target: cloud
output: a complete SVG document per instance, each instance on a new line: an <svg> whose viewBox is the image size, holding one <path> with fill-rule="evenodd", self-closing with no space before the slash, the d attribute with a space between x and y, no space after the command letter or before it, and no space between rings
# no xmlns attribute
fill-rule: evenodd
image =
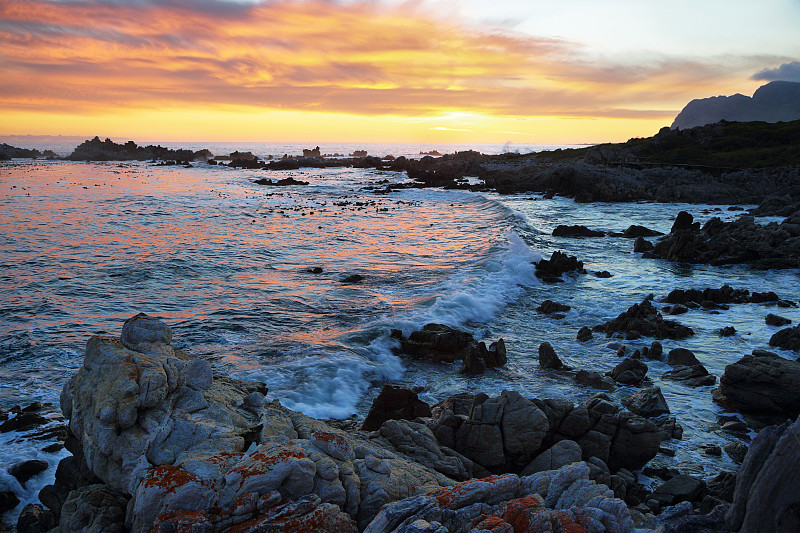
<svg viewBox="0 0 800 533"><path fill-rule="evenodd" d="M591 60L578 43L484 28L478 29L423 8L421 3L338 2L333 0L234 2L217 0L111 1L0 0L0 61L4 66L0 84L0 108L87 113L109 112L119 108L165 109L184 107L263 109L346 113L360 115L435 116L458 110L497 116L531 116L536 115L671 118L678 107L725 76L717 62L663 58L642 64Z"/></svg>
<svg viewBox="0 0 800 533"><path fill-rule="evenodd" d="M778 67L770 69L764 69L756 73L752 77L753 80L769 81L774 81L778 80L783 81L787 81L800 82L800 61L794 61L792 62L784 63Z"/></svg>

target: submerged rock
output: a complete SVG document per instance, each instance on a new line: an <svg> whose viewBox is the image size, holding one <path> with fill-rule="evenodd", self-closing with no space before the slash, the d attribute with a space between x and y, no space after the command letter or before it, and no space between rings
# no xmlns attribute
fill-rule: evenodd
<svg viewBox="0 0 800 533"><path fill-rule="evenodd" d="M694 333L692 329L670 320L665 320L649 300L645 299L642 303L634 305L614 319L595 328L604 332L609 336L618 332L626 333L629 338L634 334L662 339L668 338L673 339L682 339L693 335Z"/></svg>
<svg viewBox="0 0 800 533"><path fill-rule="evenodd" d="M605 235L605 233L601 231L591 230L585 226L579 225L568 226L566 225L559 225L553 230L552 235L558 237L600 237Z"/></svg>
<svg viewBox="0 0 800 533"><path fill-rule="evenodd" d="M561 251L556 251L552 253L550 260L542 259L536 264L536 276L548 282L557 282L562 281L561 276L566 273L575 272L581 274L587 273L583 266L583 262L579 261L575 256L569 256Z"/></svg>

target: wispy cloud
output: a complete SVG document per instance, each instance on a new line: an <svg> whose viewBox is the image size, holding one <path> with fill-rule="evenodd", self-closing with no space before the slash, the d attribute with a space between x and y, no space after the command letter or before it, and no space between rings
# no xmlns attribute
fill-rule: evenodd
<svg viewBox="0 0 800 533"><path fill-rule="evenodd" d="M330 0L243 2L170 0L157 2L142 0L99 1L0 0L0 61L4 67L0 83L0 108L104 113L117 108L160 109L186 105L347 113L363 115L434 116L457 110L500 116L559 115L563 116L656 118L673 116L677 102L686 102L727 75L715 62L664 58L644 64L590 61L579 43L469 27L457 20L447 20L413 2L385 5L375 2L338 2Z"/></svg>

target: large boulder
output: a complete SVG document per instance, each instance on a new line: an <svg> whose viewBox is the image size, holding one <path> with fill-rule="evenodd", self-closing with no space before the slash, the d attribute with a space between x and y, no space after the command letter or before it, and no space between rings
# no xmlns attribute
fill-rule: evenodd
<svg viewBox="0 0 800 533"><path fill-rule="evenodd" d="M460 360L464 362L461 372L470 375L480 374L487 368L501 367L507 363L507 357L505 344L502 338L486 347L485 342L477 342L470 333L441 324L430 323L424 326L422 330L413 331L406 340L400 331L396 331L392 334L400 343L399 353L406 354L419 359L424 359L434 362L453 362Z"/></svg>
<svg viewBox="0 0 800 533"><path fill-rule="evenodd" d="M787 422L780 426L772 426L764 429L755 438L737 474L733 502L725 518L730 530L742 533L793 531L800 531L800 420L791 423Z"/></svg>
<svg viewBox="0 0 800 533"><path fill-rule="evenodd" d="M656 417L665 414L669 414L670 410L659 386L638 391L622 399L622 404L631 411L645 417Z"/></svg>
<svg viewBox="0 0 800 533"><path fill-rule="evenodd" d="M786 328L775 333L770 339L769 345L788 350L800 351L800 325L790 328Z"/></svg>
<svg viewBox="0 0 800 533"><path fill-rule="evenodd" d="M722 405L748 414L757 415L776 420L796 417L800 412L800 362L788 360L768 352L756 351L758 355L746 356L735 363L727 366L720 380L720 385L714 392L714 399Z"/></svg>
<svg viewBox="0 0 800 533"><path fill-rule="evenodd" d="M549 259L541 259L536 265L535 273L537 277L541 278L545 281L552 282L564 281L560 277L566 273L575 272L581 274L585 274L586 272L583 266L583 262L579 261L576 256L571 256L559 251L554 251Z"/></svg>
<svg viewBox="0 0 800 533"><path fill-rule="evenodd" d="M645 378L648 368L646 364L638 359L626 358L613 369L605 374L610 377L615 381L622 384L639 386Z"/></svg>

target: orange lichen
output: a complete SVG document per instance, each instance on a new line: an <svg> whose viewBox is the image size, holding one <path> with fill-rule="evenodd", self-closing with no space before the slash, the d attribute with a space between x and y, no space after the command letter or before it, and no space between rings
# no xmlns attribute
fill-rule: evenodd
<svg viewBox="0 0 800 533"><path fill-rule="evenodd" d="M168 511L162 512L157 516L154 528L152 533L191 533L196 530L197 523L208 523L205 511L199 510L195 511Z"/></svg>
<svg viewBox="0 0 800 533"><path fill-rule="evenodd" d="M545 510L541 496L535 494L522 498L510 500L506 505L506 508L501 517L514 528L515 533L520 533L527 532L529 528L530 518L531 514L537 514Z"/></svg>
<svg viewBox="0 0 800 533"><path fill-rule="evenodd" d="M427 495L435 498L441 507L450 509L452 505L459 503L471 492L475 484L479 482L494 483L508 475L496 475L478 479L474 479L448 487L444 487L427 492Z"/></svg>
<svg viewBox="0 0 800 533"><path fill-rule="evenodd" d="M496 516L490 515L482 514L473 520L472 529L493 531L496 528L500 528L505 525L506 526L510 525L506 521Z"/></svg>
<svg viewBox="0 0 800 533"><path fill-rule="evenodd" d="M151 488L159 488L166 489L170 491L190 483L197 483L202 484L201 478L194 474L172 465L161 465L150 471L143 482L144 489Z"/></svg>

